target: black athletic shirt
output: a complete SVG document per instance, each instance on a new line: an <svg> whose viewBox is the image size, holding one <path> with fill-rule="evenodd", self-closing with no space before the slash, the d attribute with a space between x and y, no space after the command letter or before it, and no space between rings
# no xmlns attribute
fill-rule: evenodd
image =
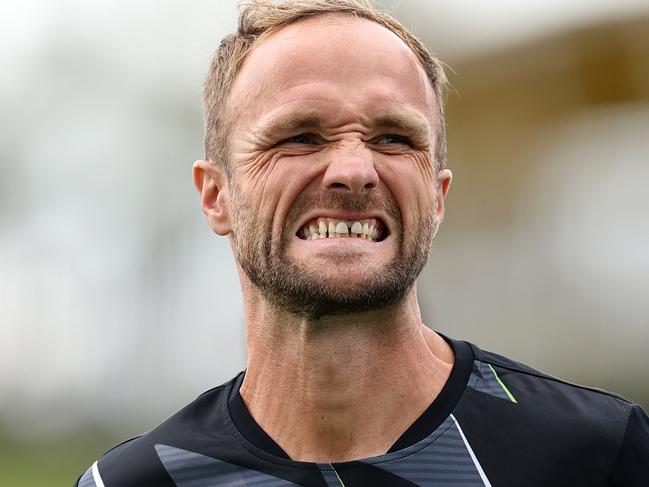
<svg viewBox="0 0 649 487"><path fill-rule="evenodd" d="M457 357L449 379L436 399L385 454L361 460L329 464L292 461L250 416L239 394L243 373L221 386L208 391L156 428L113 448L92 465L77 481L77 487L110 487L307 486L311 487L432 486L591 487L606 486L649 487L649 419L641 408L614 394L568 383L501 356L483 351L468 342L449 340Z"/></svg>

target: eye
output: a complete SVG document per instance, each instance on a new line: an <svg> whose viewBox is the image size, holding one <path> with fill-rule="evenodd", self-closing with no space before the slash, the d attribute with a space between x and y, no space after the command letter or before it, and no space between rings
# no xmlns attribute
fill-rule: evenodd
<svg viewBox="0 0 649 487"><path fill-rule="evenodd" d="M280 142L279 144L315 144L315 137L311 134L300 134L295 136L290 137Z"/></svg>
<svg viewBox="0 0 649 487"><path fill-rule="evenodd" d="M410 140L406 137L398 135L392 134L388 134L380 137L376 140L375 144L395 144L408 145L412 145Z"/></svg>

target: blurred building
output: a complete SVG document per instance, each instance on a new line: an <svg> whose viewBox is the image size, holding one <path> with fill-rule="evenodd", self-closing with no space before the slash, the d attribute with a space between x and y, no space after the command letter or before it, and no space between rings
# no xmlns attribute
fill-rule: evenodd
<svg viewBox="0 0 649 487"><path fill-rule="evenodd" d="M648 355L649 349L649 228L647 190L649 169L649 14L574 28L451 64L453 91L448 99L449 163L455 174L446 216L420 294L431 321L452 335L472 337L475 341L572 380L618 391L649 405Z"/></svg>

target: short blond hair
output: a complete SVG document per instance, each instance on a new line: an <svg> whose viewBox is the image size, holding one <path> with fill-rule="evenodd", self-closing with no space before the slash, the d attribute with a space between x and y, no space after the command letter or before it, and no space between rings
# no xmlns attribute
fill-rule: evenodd
<svg viewBox="0 0 649 487"><path fill-rule="evenodd" d="M225 37L213 55L204 85L203 96L204 140L206 158L222 166L228 175L231 175L228 144L228 123L226 109L227 101L233 82L240 70L246 55L258 42L289 25L304 20L324 15L337 14L350 15L370 20L388 29L400 38L416 56L428 77L436 96L439 127L434 159L438 170L446 167L446 136L444 110L447 82L446 76L440 60L428 51L422 42L395 19L377 9L371 0L324 0L296 1L286 0L279 2L268 0L250 0L241 5L237 31Z"/></svg>

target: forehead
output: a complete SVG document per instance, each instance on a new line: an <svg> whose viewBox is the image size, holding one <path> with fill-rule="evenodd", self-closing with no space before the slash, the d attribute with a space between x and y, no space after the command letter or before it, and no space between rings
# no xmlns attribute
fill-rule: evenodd
<svg viewBox="0 0 649 487"><path fill-rule="evenodd" d="M338 14L322 16L292 24L262 40L249 53L232 87L228 102L228 108L236 119L244 122L269 115L278 110L307 110L318 115L339 118L341 122L353 114L366 117L379 116L386 111L418 112L433 124L436 102L434 92L424 71L415 55L399 37L387 29L367 19Z"/></svg>

